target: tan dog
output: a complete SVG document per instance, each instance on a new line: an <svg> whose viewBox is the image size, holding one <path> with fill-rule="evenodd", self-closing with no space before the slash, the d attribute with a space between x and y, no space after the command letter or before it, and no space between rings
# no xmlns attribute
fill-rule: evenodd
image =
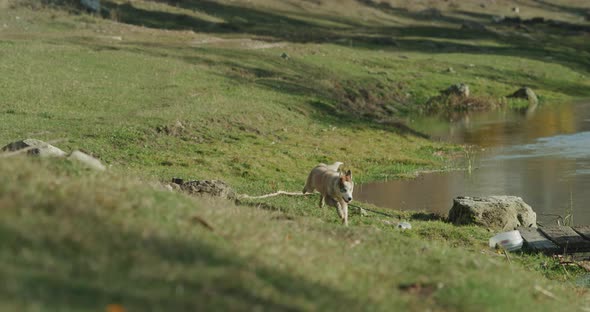
<svg viewBox="0 0 590 312"><path fill-rule="evenodd" d="M348 225L348 204L352 199L352 194L354 186L350 169L343 175L338 172L341 162L337 162L331 165L320 164L311 170L306 183L303 189L303 193L312 192L316 190L321 194L319 204L320 208L323 208L325 202L332 206L335 206L340 217L343 221L344 225Z"/></svg>

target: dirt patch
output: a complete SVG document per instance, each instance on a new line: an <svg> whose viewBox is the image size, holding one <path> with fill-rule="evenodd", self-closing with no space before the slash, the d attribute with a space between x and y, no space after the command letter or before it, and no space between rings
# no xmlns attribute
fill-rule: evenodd
<svg viewBox="0 0 590 312"><path fill-rule="evenodd" d="M233 200L237 198L235 191L226 183L220 180L200 180L184 181L175 177L171 183L179 185L181 190L189 194L194 195L207 195L220 198Z"/></svg>
<svg viewBox="0 0 590 312"><path fill-rule="evenodd" d="M361 83L350 81L345 81L340 83L335 83L334 93L336 93L336 97L339 101L341 110L356 114L368 118L378 120L386 119L406 111L410 105L410 100L404 91L404 87L403 83L395 83L387 84L380 82L371 82Z"/></svg>
<svg viewBox="0 0 590 312"><path fill-rule="evenodd" d="M442 288L442 285L437 285L433 283L417 283L403 284L399 286L399 289L403 291L412 295L423 297L431 297L437 289Z"/></svg>
<svg viewBox="0 0 590 312"><path fill-rule="evenodd" d="M175 123L166 125L162 125L155 127L155 134L162 136L168 136L178 138L184 141L188 141L198 143L208 143L212 141L212 137L205 132L207 127L202 125L197 125L190 122L186 122L176 121Z"/></svg>

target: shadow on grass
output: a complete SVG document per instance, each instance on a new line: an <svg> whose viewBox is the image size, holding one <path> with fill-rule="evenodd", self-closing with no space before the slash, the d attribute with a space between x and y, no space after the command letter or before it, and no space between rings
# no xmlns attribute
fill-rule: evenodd
<svg viewBox="0 0 590 312"><path fill-rule="evenodd" d="M197 11L222 20L219 22L209 21L184 14L149 10L135 6L131 3L119 4L112 2L106 1L104 5L115 14L119 22L162 29L177 30L193 30L197 32L224 33L237 33L253 35L274 37L293 42L316 42L334 38L333 33L318 25L284 15L242 6L228 5L206 0L192 0L187 1L151 1L162 3L192 11Z"/></svg>
<svg viewBox="0 0 590 312"><path fill-rule="evenodd" d="M397 120L385 117L381 119L371 116L358 116L364 112L361 111L354 112L354 109L346 108L338 109L338 107L322 101L310 101L309 104L318 112L315 117L320 120L326 123L341 126L351 126L361 125L370 127L376 129L387 131L391 131L403 136L408 135L417 136L423 138L429 138L428 135L413 129L408 126L402 121Z"/></svg>
<svg viewBox="0 0 590 312"><path fill-rule="evenodd" d="M232 247L226 241L211 239L179 239L171 236L146 235L133 231L122 231L120 225L89 215L78 214L74 232L84 237L51 235L23 224L16 230L13 226L0 223L0 235L3 239L0 260L0 272L3 282L0 286L0 297L5 302L35 304L55 310L72 310L103 311L107 305L115 303L120 304L130 311L249 310L264 309L280 311L297 310L315 307L324 310L338 309L333 303L338 302L341 308L362 309L367 303L360 299L352 298L339 291L266 266L253 258L244 258L231 251ZM103 231L93 232L83 228L85 224L92 224L97 229L102 227ZM64 220L54 220L44 225L60 226ZM202 237L213 234L203 231Z"/></svg>
<svg viewBox="0 0 590 312"><path fill-rule="evenodd" d="M112 10L121 22L163 29L189 29L202 33L262 36L257 39L272 41L280 40L299 43L312 42L348 45L353 41L356 47L366 49L383 49L400 52L417 52L433 54L446 53L476 54L494 56L512 56L541 61L558 63L585 74L590 70L590 58L581 56L576 49L568 47L564 49L549 39L540 42L535 39L527 39L512 33L501 35L494 31L487 30L461 29L462 23L473 18L490 21L493 16L479 13L466 19L443 15L430 16L366 0L358 1L363 5L392 16L400 16L421 22L428 21L445 23L438 26L411 25L401 26L366 25L348 18L312 14L304 20L302 16L206 0L164 1L150 1L183 9L169 10L145 8L140 3L128 2L121 4L106 0L104 5ZM382 87L384 79L378 78L352 82L344 81L334 73L327 72L326 67L312 65L292 59L287 62L278 56L270 56L245 50L217 49L207 47L158 45L154 43L122 43L115 46L97 42L80 42L95 49L127 49L135 52L164 57L175 57L191 64L205 64L220 68L219 77L229 78L241 84L251 84L281 93L313 98L302 105L303 110L310 109L315 119L326 124L337 124L343 126L370 126L402 134L426 137L394 119L416 105L403 97L408 91L395 86L398 82L387 81ZM537 87L578 97L590 97L590 91L584 84L547 83L551 79L544 77L528 77L520 69L509 72L490 68L481 74L493 80L511 84L517 79L524 85ZM501 45L477 45L472 40L490 40ZM215 19L200 18L204 13ZM325 26L327 21L340 26ZM326 81L327 85L318 85L319 80ZM202 15L188 15L195 11ZM468 15L465 11L459 14Z"/></svg>
<svg viewBox="0 0 590 312"><path fill-rule="evenodd" d="M544 0L531 0L534 2L549 10L553 10L565 12L571 14L578 15L584 12L588 10L581 7L568 6L563 4L561 4L551 3L551 2Z"/></svg>
<svg viewBox="0 0 590 312"><path fill-rule="evenodd" d="M440 221L447 222L447 218L439 214L433 213L419 212L415 212L417 213L412 213L410 216L410 220L423 221Z"/></svg>
<svg viewBox="0 0 590 312"><path fill-rule="evenodd" d="M349 45L354 42L355 46L371 49L389 49L430 53L462 53L512 56L562 64L576 70L590 70L590 59L580 56L576 49L561 49L563 42L554 40L529 40L517 34L518 29L508 33L493 31L485 28L475 29L466 29L461 26L476 19L488 28L494 15L461 11L450 11L455 15L439 13L426 14L367 0L356 0L362 5L374 10L378 10L390 16L402 17L421 22L441 23L441 25L430 26L416 25L399 26L367 25L350 18L323 15L318 13L305 16L303 14L275 12L267 9L221 3L208 0L187 0L185 1L151 1L184 9L188 12L194 11L206 14L219 20L215 22L182 13L146 9L129 2L121 5L107 0L104 5L115 12L120 22L163 29L192 30L199 32L225 34L231 33L252 36L260 36L269 39L301 43L313 42ZM548 26L538 32L544 35L557 31L556 35L569 35L560 30L590 31L590 27L572 23L560 22L550 24L558 28L554 30ZM505 46L503 47L483 47L467 43L461 44L441 41L441 39L464 40L492 40ZM549 9L556 9L573 14L578 8L556 5L540 0L535 0ZM503 25L493 24L494 28L513 27L510 25ZM326 26L325 22L329 22L337 26ZM550 55L552 60L546 59Z"/></svg>

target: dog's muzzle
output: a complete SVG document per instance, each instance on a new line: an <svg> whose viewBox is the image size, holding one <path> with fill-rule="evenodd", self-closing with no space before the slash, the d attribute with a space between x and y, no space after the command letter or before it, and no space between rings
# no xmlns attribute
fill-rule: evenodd
<svg viewBox="0 0 590 312"><path fill-rule="evenodd" d="M352 201L352 197L348 197L350 198L343 198L346 203L348 203Z"/></svg>

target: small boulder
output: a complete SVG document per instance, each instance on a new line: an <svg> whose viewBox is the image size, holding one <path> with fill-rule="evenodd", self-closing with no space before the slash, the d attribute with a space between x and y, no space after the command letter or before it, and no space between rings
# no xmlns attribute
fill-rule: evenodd
<svg viewBox="0 0 590 312"><path fill-rule="evenodd" d="M77 151L72 152L68 157L69 160L76 161L84 165L89 168L99 171L103 171L107 168L102 164L100 160L90 155L80 151L75 150Z"/></svg>
<svg viewBox="0 0 590 312"><path fill-rule="evenodd" d="M533 90L527 87L522 87L516 91L512 94L507 96L509 98L515 98L524 99L528 100L531 105L535 105L538 104L538 99L536 95Z"/></svg>
<svg viewBox="0 0 590 312"><path fill-rule="evenodd" d="M195 180L191 181L188 181L181 184L180 187L183 191L187 192L190 194L195 194L200 195L207 194L211 196L218 197L226 199L236 199L236 194L232 188L227 184L220 180Z"/></svg>
<svg viewBox="0 0 590 312"><path fill-rule="evenodd" d="M3 147L1 151L10 152L16 151L24 149L28 149L26 153L29 155L44 157L63 157L67 154L62 150L43 141L35 139L27 139L19 141L13 142Z"/></svg>
<svg viewBox="0 0 590 312"><path fill-rule="evenodd" d="M503 231L513 230L519 227L536 227L536 214L529 205L524 202L521 197L511 196L491 196L487 197L455 197L453 206L449 212L448 218L450 222L456 225L467 225L472 224Z"/></svg>

